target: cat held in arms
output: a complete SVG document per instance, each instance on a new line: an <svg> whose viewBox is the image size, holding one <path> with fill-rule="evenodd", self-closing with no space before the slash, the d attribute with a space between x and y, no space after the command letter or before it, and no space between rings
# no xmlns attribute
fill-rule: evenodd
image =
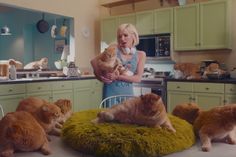
<svg viewBox="0 0 236 157"><path fill-rule="evenodd" d="M152 93L147 93L149 94L141 95L140 97L136 97L128 99L119 104L113 105L112 107L98 113L97 118L91 121L95 124L105 122L113 122L113 121L121 123L132 124L142 125L150 127L164 127L171 131L172 132L176 132L176 131L172 125L167 115L165 107L162 100L160 96L157 95Z"/></svg>
<svg viewBox="0 0 236 157"><path fill-rule="evenodd" d="M212 146L211 142L213 141L222 142L230 144L236 144L236 104L230 104L222 106L212 108L212 109L205 111L201 110L197 104L189 103L184 103L176 106L173 111L173 115L177 116L183 119L184 119L190 123L193 124L195 133L199 136L201 143L202 151L210 151L210 150Z"/></svg>

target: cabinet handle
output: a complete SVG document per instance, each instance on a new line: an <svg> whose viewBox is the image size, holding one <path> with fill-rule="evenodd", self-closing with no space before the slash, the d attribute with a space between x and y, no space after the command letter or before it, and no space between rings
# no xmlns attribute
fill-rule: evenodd
<svg viewBox="0 0 236 157"><path fill-rule="evenodd" d="M11 92L14 90L10 89L7 91Z"/></svg>
<svg viewBox="0 0 236 157"><path fill-rule="evenodd" d="M209 88L207 87L204 89L209 90Z"/></svg>
<svg viewBox="0 0 236 157"><path fill-rule="evenodd" d="M231 87L230 90L230 91L234 91Z"/></svg>
<svg viewBox="0 0 236 157"><path fill-rule="evenodd" d="M42 88L40 87L36 88L39 90Z"/></svg>
<svg viewBox="0 0 236 157"><path fill-rule="evenodd" d="M63 87L64 87L64 85L60 86Z"/></svg>
<svg viewBox="0 0 236 157"><path fill-rule="evenodd" d="M181 87L179 86L175 87L178 89Z"/></svg>

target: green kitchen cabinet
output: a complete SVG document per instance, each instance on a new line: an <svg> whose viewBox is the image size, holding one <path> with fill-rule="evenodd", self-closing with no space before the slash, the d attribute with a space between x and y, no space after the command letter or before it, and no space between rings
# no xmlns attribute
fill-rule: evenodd
<svg viewBox="0 0 236 157"><path fill-rule="evenodd" d="M225 84L225 104L229 104L236 103L236 84Z"/></svg>
<svg viewBox="0 0 236 157"><path fill-rule="evenodd" d="M96 79L93 79L89 80L81 80L74 83L74 102L76 105L74 109L75 109L75 111L85 110L87 109L98 108L98 106L102 99L102 84L98 81Z"/></svg>
<svg viewBox="0 0 236 157"><path fill-rule="evenodd" d="M50 102L54 101L53 100L52 93L52 82L35 82L33 83L26 83L26 97L30 97L31 96L41 98Z"/></svg>
<svg viewBox="0 0 236 157"><path fill-rule="evenodd" d="M91 108L98 108L100 103L101 103L103 95L103 83L100 82L100 81L93 79L95 80L91 80L92 82L92 88L90 89L93 89L91 93L92 102L91 103Z"/></svg>
<svg viewBox="0 0 236 157"><path fill-rule="evenodd" d="M188 82L168 82L167 85L167 110L170 114L171 113L173 109L174 109L176 105L183 103L192 102L193 100L193 84Z"/></svg>
<svg viewBox="0 0 236 157"><path fill-rule="evenodd" d="M55 81L53 82L52 83L52 98L53 102L57 101L59 99L67 99L71 101L72 103L72 109L74 105L73 92L73 85L72 81Z"/></svg>
<svg viewBox="0 0 236 157"><path fill-rule="evenodd" d="M122 15L117 17L118 19L118 25L126 23L130 23L134 25L136 25L136 18L135 14L128 14L126 15Z"/></svg>
<svg viewBox="0 0 236 157"><path fill-rule="evenodd" d="M192 102L196 103L203 109L209 109L216 106L223 105L224 105L224 84L222 83L209 83L189 82L167 82L167 108L168 112L172 112L175 106L181 103L187 103Z"/></svg>
<svg viewBox="0 0 236 157"><path fill-rule="evenodd" d="M230 25L230 0L214 0L216 1L211 1L182 6L176 7L174 9L174 50L178 51L197 50L223 49L227 49L231 48Z"/></svg>
<svg viewBox="0 0 236 157"><path fill-rule="evenodd" d="M154 34L154 15L153 10L149 11L145 11L136 13L136 27L139 34L140 35L145 35Z"/></svg>
<svg viewBox="0 0 236 157"><path fill-rule="evenodd" d="M5 114L9 112L14 112L16 109L18 105L19 101L25 98L25 84L10 84L6 85L2 84L4 85L0 85L0 103L2 106Z"/></svg>
<svg viewBox="0 0 236 157"><path fill-rule="evenodd" d="M154 10L154 32L155 34L168 33L172 33L173 31L173 8L166 8L164 9L158 9Z"/></svg>
<svg viewBox="0 0 236 157"><path fill-rule="evenodd" d="M222 83L193 83L194 91L194 102L198 104L202 109L206 109L206 110L216 106L223 105L224 105L224 84Z"/></svg>
<svg viewBox="0 0 236 157"><path fill-rule="evenodd" d="M110 17L106 18L103 18L101 21L101 41L105 42L105 43L109 44L116 41L116 39L117 33L116 33L118 25L118 21L117 17Z"/></svg>

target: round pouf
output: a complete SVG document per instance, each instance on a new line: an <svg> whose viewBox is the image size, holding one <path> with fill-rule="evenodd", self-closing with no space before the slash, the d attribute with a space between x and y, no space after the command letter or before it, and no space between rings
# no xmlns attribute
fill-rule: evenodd
<svg viewBox="0 0 236 157"><path fill-rule="evenodd" d="M183 120L171 115L168 115L173 125L176 130L176 133L172 133L165 128L151 128L143 126L113 123L109 123L93 124L91 120L95 119L97 114L101 110L97 109L98 110L88 110L75 113L67 120L63 126L62 133L62 139L72 147L82 153L89 154L96 156L105 157L154 157L161 156L183 150L192 146L195 142L195 137L192 125Z"/></svg>

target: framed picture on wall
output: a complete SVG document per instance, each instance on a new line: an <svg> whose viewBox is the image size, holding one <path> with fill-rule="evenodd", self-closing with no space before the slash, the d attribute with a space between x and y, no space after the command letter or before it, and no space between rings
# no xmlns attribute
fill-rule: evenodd
<svg viewBox="0 0 236 157"><path fill-rule="evenodd" d="M55 52L58 53L62 53L65 45L66 43L65 39L55 39Z"/></svg>

